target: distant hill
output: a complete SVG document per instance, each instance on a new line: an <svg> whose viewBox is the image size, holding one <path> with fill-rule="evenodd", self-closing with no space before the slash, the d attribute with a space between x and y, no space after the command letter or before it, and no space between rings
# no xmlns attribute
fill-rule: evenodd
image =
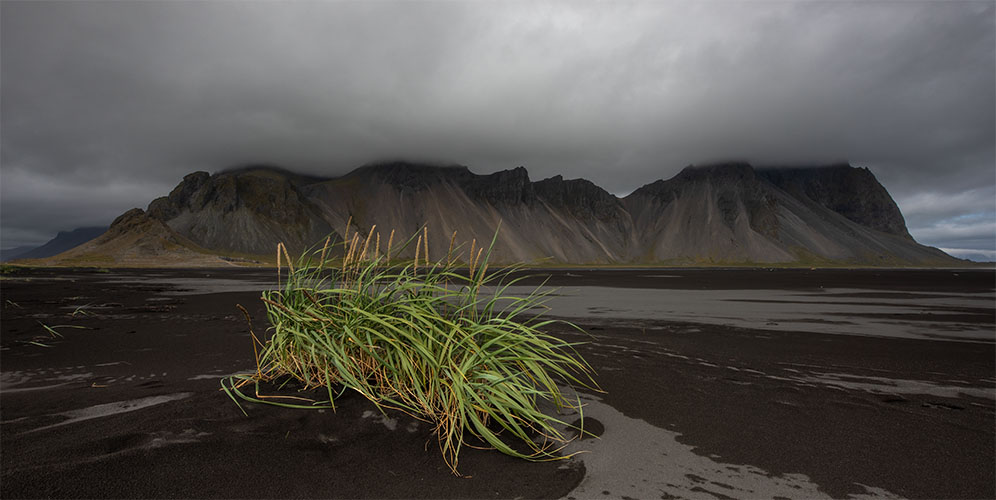
<svg viewBox="0 0 996 500"><path fill-rule="evenodd" d="M97 238L45 260L40 263L78 265L110 266L172 267L177 266L207 266L224 265L223 261L209 251L195 244L185 237L177 233L161 221L148 216L145 211L136 208L128 211L114 220L108 230Z"/></svg>
<svg viewBox="0 0 996 500"><path fill-rule="evenodd" d="M945 266L965 264L935 248L918 244L909 234L899 208L870 171L845 164L792 168L756 168L746 163L726 163L687 167L671 179L653 181L621 199L589 181L558 176L533 182L523 167L482 175L475 174L465 167L394 162L366 165L338 178L309 177L271 166L246 167L216 173L196 172L186 176L172 192L110 227L116 238L103 237L73 251L73 261L97 255L115 259L112 264L123 265L122 252L137 256L124 242L145 241L144 258L181 254L217 264L219 256L271 256L280 241L296 252L331 235L339 240L349 218L364 238L374 226L385 242L392 228L405 237L428 225L430 257L439 257L447 251L454 230L458 244L489 242L501 222L494 258L498 262L596 265L615 264L718 265L784 264L791 265ZM64 254L51 261L66 260Z"/></svg>
<svg viewBox="0 0 996 500"><path fill-rule="evenodd" d="M0 262L3 262L17 258L18 256L38 247L31 245L27 246L23 246L6 249L0 249Z"/></svg>
<svg viewBox="0 0 996 500"><path fill-rule="evenodd" d="M5 251L1 256L3 261L15 259L39 259L53 256L80 245L99 236L107 231L109 227L87 227L66 231L61 231L51 240L40 246L34 247L21 247Z"/></svg>

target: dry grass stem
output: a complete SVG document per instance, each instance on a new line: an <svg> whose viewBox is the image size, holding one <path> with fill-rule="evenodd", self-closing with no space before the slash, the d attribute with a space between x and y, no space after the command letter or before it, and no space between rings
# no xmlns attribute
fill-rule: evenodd
<svg viewBox="0 0 996 500"><path fill-rule="evenodd" d="M467 262L471 274L473 274L473 261L474 255L476 248L476 238L473 238L471 244L470 249L470 253Z"/></svg>
<svg viewBox="0 0 996 500"><path fill-rule="evenodd" d="M345 228L343 235L344 253L346 252L346 246L349 241L349 230L352 219L352 216L350 215L347 220Z"/></svg>
<svg viewBox="0 0 996 500"><path fill-rule="evenodd" d="M424 261L427 268L429 265L429 249L428 245L427 226L423 226L423 232L424 254Z"/></svg>
<svg viewBox="0 0 996 500"><path fill-rule="evenodd" d="M456 238L457 231L453 231L449 245L447 253L447 266L452 265L452 255Z"/></svg>
<svg viewBox="0 0 996 500"><path fill-rule="evenodd" d="M362 261L366 260L366 255L373 233L376 228L376 225L373 225L369 231L364 243L363 247L358 260Z"/></svg>
<svg viewBox="0 0 996 500"><path fill-rule="evenodd" d="M323 266L326 259L327 253L331 240L331 236L328 236L325 241L322 250L319 262ZM279 263L278 266L279 268Z"/></svg>
<svg viewBox="0 0 996 500"><path fill-rule="evenodd" d="M417 272L419 259L419 252L421 247L422 241L422 235L419 235L415 246L414 267L414 271Z"/></svg>

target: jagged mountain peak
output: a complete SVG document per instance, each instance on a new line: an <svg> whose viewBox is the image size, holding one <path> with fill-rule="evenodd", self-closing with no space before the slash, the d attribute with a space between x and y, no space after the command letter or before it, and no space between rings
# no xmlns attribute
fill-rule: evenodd
<svg viewBox="0 0 996 500"><path fill-rule="evenodd" d="M594 217L602 220L606 220L618 217L622 206L621 200L587 179L565 179L560 174L533 183L533 189L538 196L554 206L567 209L572 213L581 217Z"/></svg>
<svg viewBox="0 0 996 500"><path fill-rule="evenodd" d="M894 200L869 169L854 167L846 163L838 163L822 167L782 167L757 169L758 175L779 188L801 199L810 201L838 213L859 224L883 232L911 239L902 214Z"/></svg>
<svg viewBox="0 0 996 500"><path fill-rule="evenodd" d="M498 171L488 175L470 177L463 184L464 190L474 198L485 201L493 205L504 205L522 203L530 203L535 201L535 192L527 171L522 165L513 169Z"/></svg>
<svg viewBox="0 0 996 500"><path fill-rule="evenodd" d="M161 221L203 247L252 254L268 253L280 241L293 248L304 248L331 232L329 225L321 217L318 210L299 187L310 178L280 169L251 167L209 175L205 172L196 172L187 176L168 196L153 200L148 207L148 217Z"/></svg>
<svg viewBox="0 0 996 500"><path fill-rule="evenodd" d="M717 186L725 185L739 189L754 187L758 181L753 167L745 162L723 162L703 165L690 165L681 170L678 174L667 180L661 179L645 185L635 190L623 200L637 200L643 197L657 198L666 202L673 199L681 192L696 184L707 183Z"/></svg>
<svg viewBox="0 0 996 500"><path fill-rule="evenodd" d="M139 208L134 208L127 211L114 219L109 227L108 232L113 233L120 233L125 232L133 228L137 225L141 225L148 221L148 217L145 211Z"/></svg>

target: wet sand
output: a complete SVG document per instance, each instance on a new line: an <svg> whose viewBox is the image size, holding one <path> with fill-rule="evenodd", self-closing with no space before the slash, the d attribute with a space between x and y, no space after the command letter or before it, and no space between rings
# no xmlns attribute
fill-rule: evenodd
<svg viewBox="0 0 996 500"><path fill-rule="evenodd" d="M978 334L994 328L994 274L990 271L705 270L555 271L549 283L559 287L711 292L750 291L749 302L717 301L732 306L716 316L737 316L732 308L760 304L797 317L791 329L686 314L680 321L582 309L567 315L591 334L589 338L563 327L556 334L589 342L579 349L596 370L605 394L585 394L589 430L603 437L578 440L570 449L591 451L567 462L529 463L489 451L464 449L459 470L472 478L455 478L444 464L429 426L404 415L381 415L360 396L344 395L334 413L248 405L248 417L217 387L220 376L253 367L253 352L237 303L247 306L257 322L264 321L256 290L274 275L261 270L125 271L106 273L42 270L4 276L0 333L0 497L199 497L692 498L898 496L912 498L996 498L994 444L996 440L996 338ZM905 338L808 329L800 310L812 310L815 321L860 323L874 312L886 331L911 332ZM834 304L853 302L854 314L830 314L785 294L825 294L830 288ZM38 323L87 327L58 329L63 338L52 338ZM80 305L89 313L72 315Z"/></svg>

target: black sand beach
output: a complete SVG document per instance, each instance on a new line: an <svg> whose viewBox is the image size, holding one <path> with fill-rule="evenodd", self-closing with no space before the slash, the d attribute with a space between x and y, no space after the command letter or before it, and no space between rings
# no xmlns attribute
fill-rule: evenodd
<svg viewBox="0 0 996 500"><path fill-rule="evenodd" d="M0 340L0 460L2 497L283 497L392 498L728 497L897 496L912 498L995 498L996 336L979 335L994 328L993 271L867 270L559 270L552 273L551 286L675 291L752 290L751 301L777 300L788 314L812 303L771 297L775 292L839 290L834 299L855 310L809 320L883 326L901 332L910 324L911 338L817 332L795 327L805 321L754 328L708 318L699 321L611 317L611 312L571 318L592 337L559 326L553 333L588 343L579 350L594 367L605 394L593 394L592 412L606 414L601 440L579 442L593 453L569 461L530 463L494 452L464 448L458 465L469 478L454 477L442 460L430 427L404 415L382 415L355 393L342 396L334 413L245 405L248 417L219 388L220 376L253 368L253 353L244 319L235 304L247 306L260 332L265 321L254 286L275 280L270 270L25 271L3 276ZM625 425L674 437L668 448L611 448ZM630 466L625 458L649 451L662 459L656 467ZM709 463L699 473L688 468L690 454ZM52 338L41 324L81 326L57 328L62 338ZM623 453L608 465L595 458ZM607 475L613 477L612 490L598 482ZM752 304L737 298L730 308ZM201 289L197 283L224 284Z"/></svg>

